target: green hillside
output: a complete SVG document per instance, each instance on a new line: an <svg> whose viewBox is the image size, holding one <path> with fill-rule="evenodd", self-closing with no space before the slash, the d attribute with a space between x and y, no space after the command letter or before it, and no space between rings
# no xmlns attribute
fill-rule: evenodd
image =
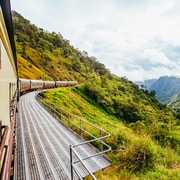
<svg viewBox="0 0 180 180"><path fill-rule="evenodd" d="M101 106L101 102L95 98L92 97L87 90L87 85L68 88L60 88L46 91L40 94L47 100L54 103L58 106L95 124L107 131L111 133L111 137L106 142L112 147L112 151L107 155L112 161L112 166L96 173L96 177L103 180L136 179L140 180L145 179L151 180L158 179L180 179L180 127L170 111L166 108L158 107L155 102L149 101L148 94L147 96L140 90L135 91L144 97L140 104L135 104L139 106L139 111L144 111L145 116L143 120L139 120L135 122L130 122L124 116L120 117L114 113L109 113L105 106ZM122 95L121 99L128 98L126 95ZM127 106L132 106L124 103L120 106ZM133 84L130 83L129 86L133 89ZM107 88L104 92L109 92ZM127 110L127 114L132 112ZM127 92L127 96L131 94ZM130 98L133 97L132 93Z"/></svg>
<svg viewBox="0 0 180 180"><path fill-rule="evenodd" d="M69 41L65 39L58 33L53 32L51 33L37 27L17 13L13 11L13 19L19 71L19 77L25 78L49 80L75 80L79 81L78 87L64 88L60 88L44 92L43 97L50 101L79 116L80 116L110 132L112 135L107 142L111 145L112 150L108 155L112 160L112 166L105 169L97 173L98 179L115 179L113 180L126 179L180 179L180 123L171 110L165 105L159 102L155 97L155 92L141 89L130 81L125 78L117 77L109 72L103 64L99 63L95 57L89 57L87 52L79 50L70 45Z"/></svg>
<svg viewBox="0 0 180 180"><path fill-rule="evenodd" d="M19 77L24 78L28 78L48 80L76 80L81 81L91 76L97 76L106 74L110 73L105 69L105 66L97 61L95 57L89 57L86 51L82 51L82 52L70 45L69 41L63 38L60 33L50 32L45 31L41 28L39 28L31 23L19 14L13 10L13 23L14 29L15 39L18 61Z"/></svg>
<svg viewBox="0 0 180 180"><path fill-rule="evenodd" d="M170 101L169 100L168 105L172 110L173 108L173 110L177 115L180 120L180 93L177 93L176 95L172 97Z"/></svg>

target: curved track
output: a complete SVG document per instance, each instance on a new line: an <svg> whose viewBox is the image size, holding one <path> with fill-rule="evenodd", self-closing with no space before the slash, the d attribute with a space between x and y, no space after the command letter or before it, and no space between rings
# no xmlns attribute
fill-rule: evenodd
<svg viewBox="0 0 180 180"><path fill-rule="evenodd" d="M15 161L16 165L15 174L15 179L21 180L36 179L47 179L51 180L56 179L60 179L65 180L71 177L70 165L69 144L79 144L82 140L78 138L75 134L63 125L48 112L36 101L35 96L36 92L32 92L21 97L18 106L18 112L16 134L16 156ZM110 162L106 160L103 156L98 156L100 157L95 157L90 160L87 160L86 164L91 170L91 172L95 172L106 167L110 165ZM80 148L79 151L82 156L90 154L93 154L95 150L91 146L85 145ZM88 174L81 168L80 172L83 177Z"/></svg>

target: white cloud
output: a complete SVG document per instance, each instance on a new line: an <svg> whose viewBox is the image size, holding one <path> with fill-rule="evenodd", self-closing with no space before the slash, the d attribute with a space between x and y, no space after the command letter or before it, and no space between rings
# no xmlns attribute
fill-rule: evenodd
<svg viewBox="0 0 180 180"><path fill-rule="evenodd" d="M120 76L125 76L132 80L138 80L157 77L164 75L179 75L180 69L180 1L178 0L135 0L137 1L129 0L93 0L89 1L79 0L53 0L53 4L51 0L31 0L31 3L27 0L14 0L12 3L12 8L19 12L33 23L46 30L59 32L76 47L83 51L83 50L87 51L90 56L95 56L99 61L103 63L114 73Z"/></svg>
<svg viewBox="0 0 180 180"><path fill-rule="evenodd" d="M164 53L159 51L155 49L148 49L146 50L145 50L143 54L145 59L148 59L153 65L162 64L160 65L170 66L174 64L164 55Z"/></svg>

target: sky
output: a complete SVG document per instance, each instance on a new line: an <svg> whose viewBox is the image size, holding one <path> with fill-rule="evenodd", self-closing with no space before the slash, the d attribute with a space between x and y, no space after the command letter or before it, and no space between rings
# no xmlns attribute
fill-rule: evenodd
<svg viewBox="0 0 180 180"><path fill-rule="evenodd" d="M11 9L16 11L33 24L50 32L60 32L64 39L70 40L70 44L82 51L86 51L89 56L95 57L98 61L102 63L114 74L121 77L124 76L133 81L141 81L147 79L159 78L161 76L180 76L180 0L30 0L11 0Z"/></svg>

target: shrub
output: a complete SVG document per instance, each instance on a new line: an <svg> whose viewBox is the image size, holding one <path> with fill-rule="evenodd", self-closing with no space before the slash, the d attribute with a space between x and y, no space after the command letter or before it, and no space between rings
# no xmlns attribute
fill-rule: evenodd
<svg viewBox="0 0 180 180"><path fill-rule="evenodd" d="M157 154L155 150L151 144L149 144L148 140L143 141L141 140L137 140L133 142L130 143L132 144L126 144L124 148L123 146L123 150L122 153L120 157L121 164L123 164L124 168L125 168L131 171L139 171L146 170L150 168L154 167L155 163L158 158Z"/></svg>

